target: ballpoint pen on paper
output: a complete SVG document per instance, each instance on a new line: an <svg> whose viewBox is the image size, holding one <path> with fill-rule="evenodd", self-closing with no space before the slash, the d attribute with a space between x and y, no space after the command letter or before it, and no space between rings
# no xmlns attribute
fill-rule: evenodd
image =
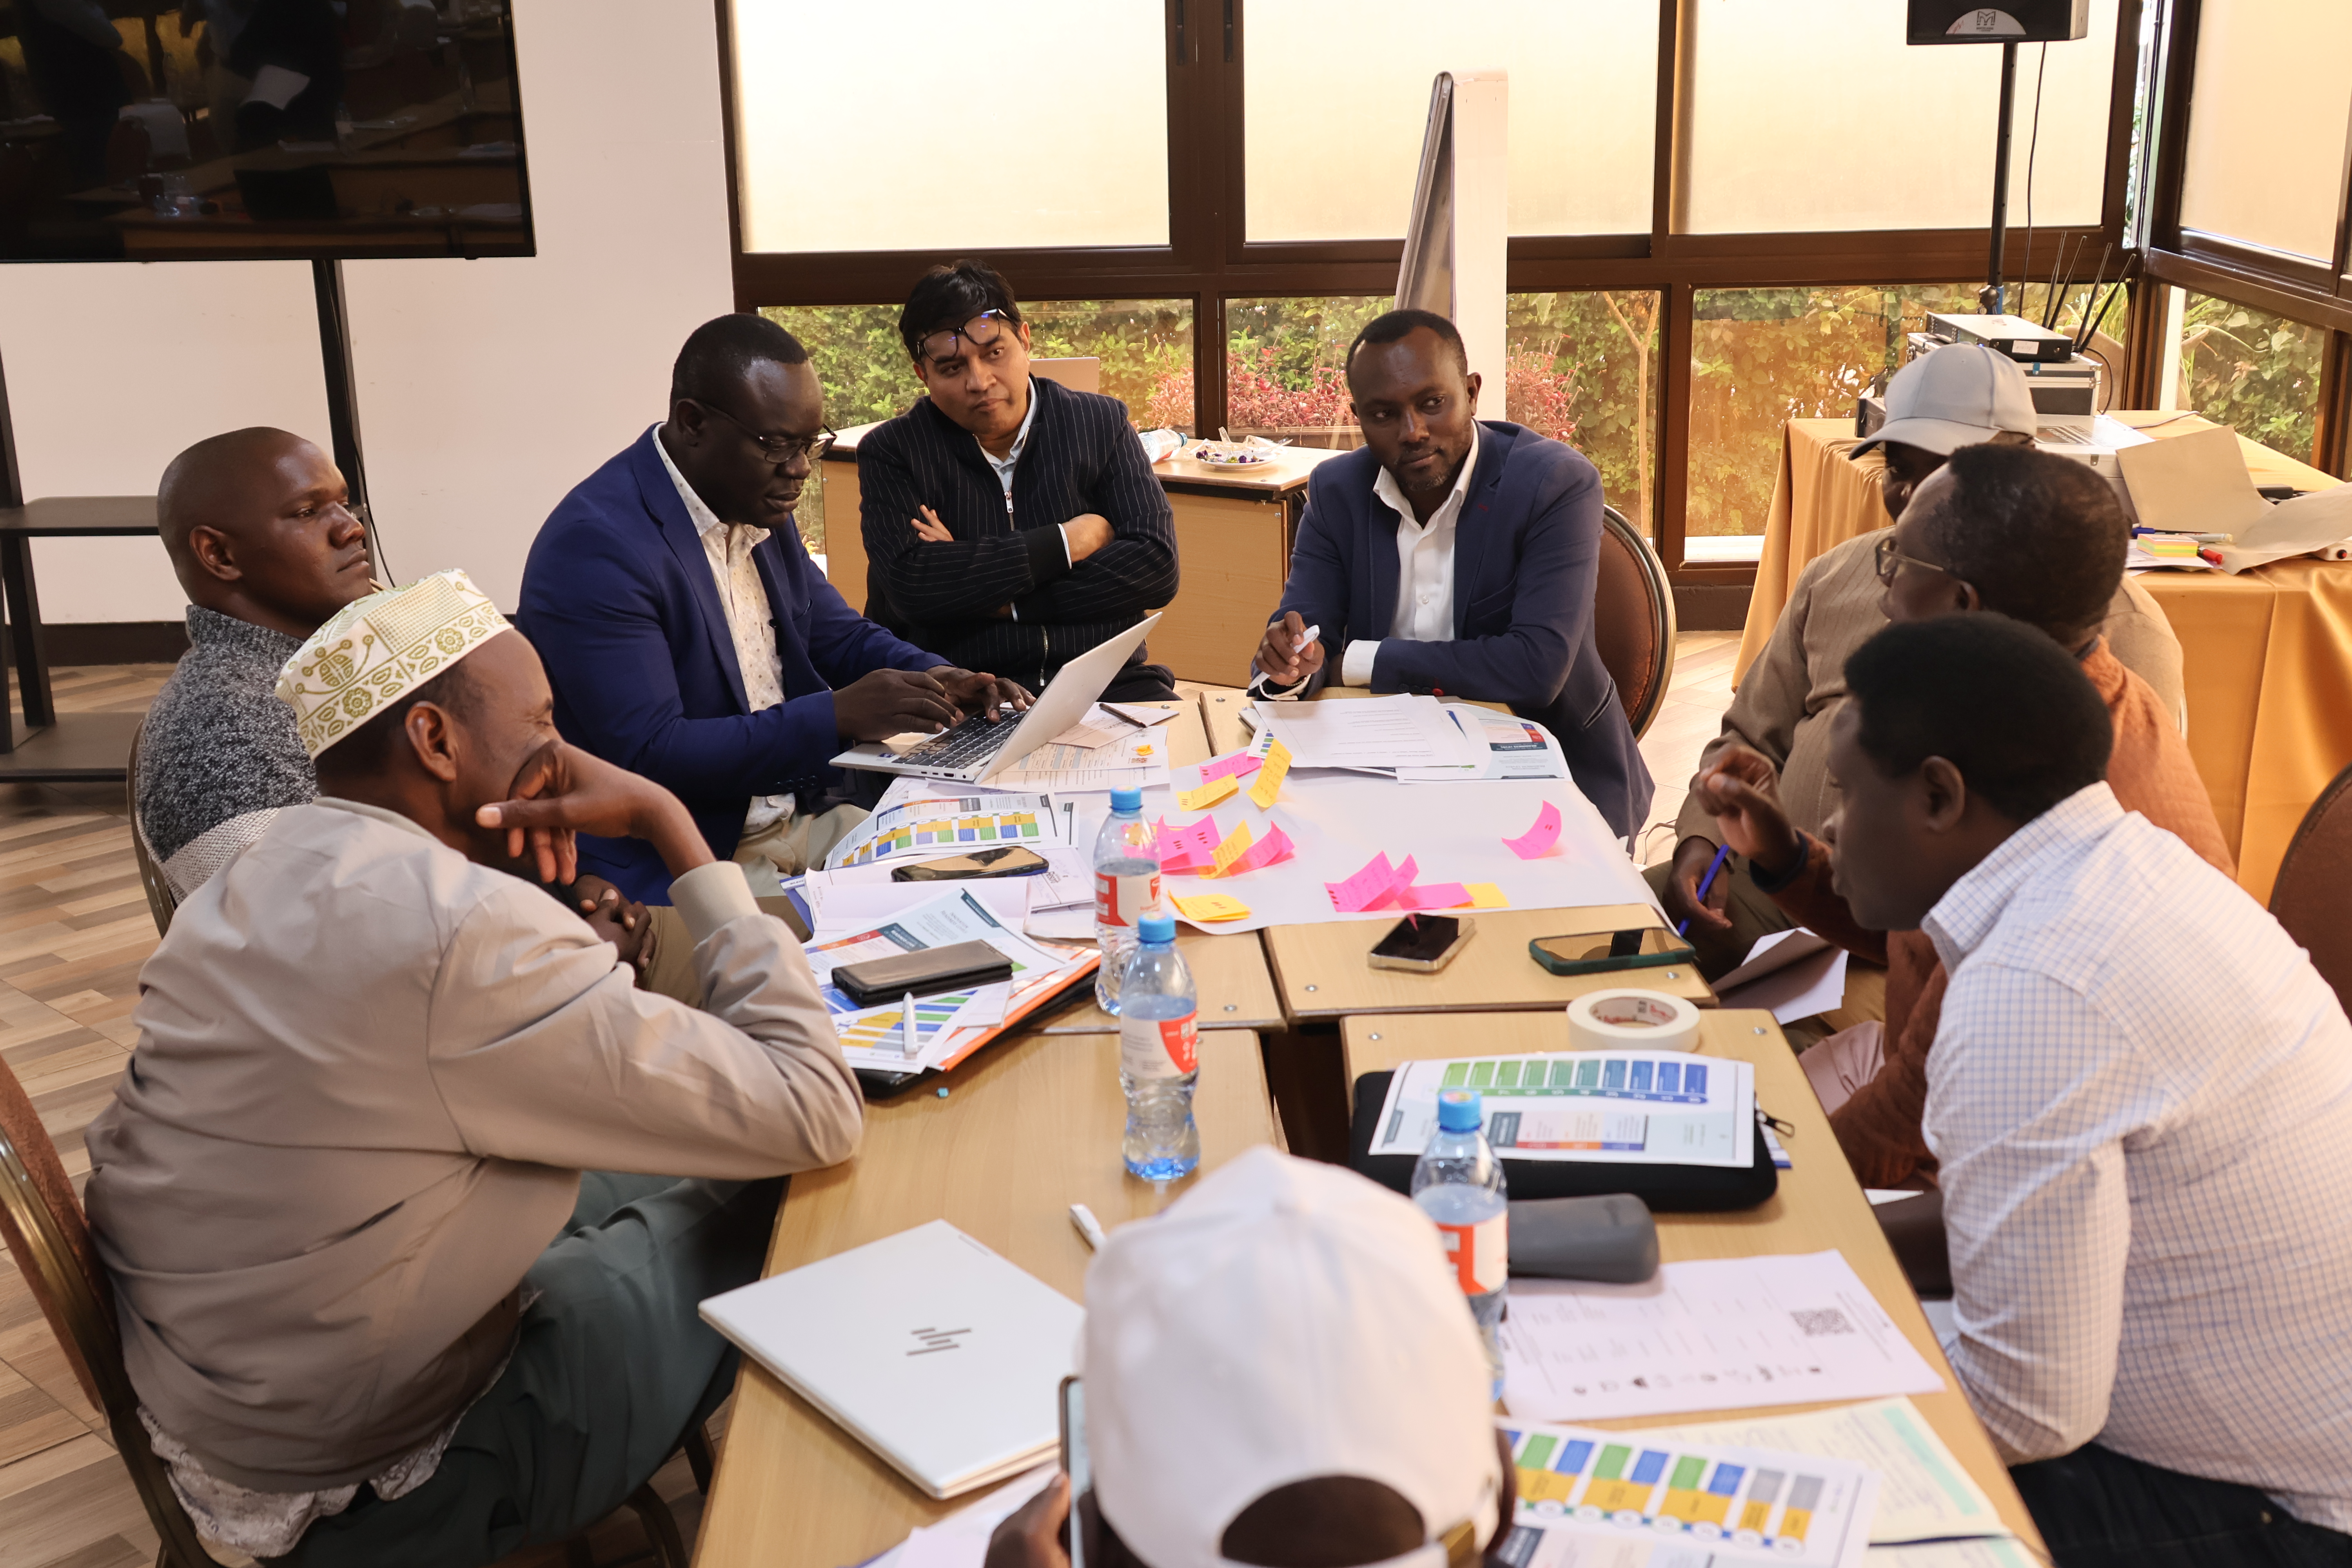
<svg viewBox="0 0 2352 1568"><path fill-rule="evenodd" d="M1729 856L1729 846L1718 847L1697 889L1696 900L1702 905L1717 877ZM1676 925L1676 936L1686 936L1689 921L1686 918Z"/></svg>
<svg viewBox="0 0 2352 1568"><path fill-rule="evenodd" d="M910 990L905 994L902 1003L902 1054L910 1060L919 1055L915 999Z"/></svg>
<svg viewBox="0 0 2352 1568"><path fill-rule="evenodd" d="M1092 1250L1098 1250L1105 1245L1107 1238L1102 1227L1087 1205L1082 1204L1071 1204L1069 1212L1073 1224Z"/></svg>

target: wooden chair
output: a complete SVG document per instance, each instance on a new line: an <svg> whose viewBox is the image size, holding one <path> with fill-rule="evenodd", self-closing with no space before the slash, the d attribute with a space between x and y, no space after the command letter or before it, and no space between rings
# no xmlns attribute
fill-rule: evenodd
<svg viewBox="0 0 2352 1568"><path fill-rule="evenodd" d="M2345 918L2345 889L2352 879L2352 767L2348 767L2330 783L2307 812L2284 853L2274 881L2270 910L2290 935L2309 952L2312 963L2348 1007L2352 1005L2352 921Z"/></svg>
<svg viewBox="0 0 2352 1568"><path fill-rule="evenodd" d="M126 795L133 837L134 858L146 899L160 936L167 933L176 910L177 898L155 858L139 815L139 793L141 742L143 732L143 718L131 739L126 771Z"/></svg>
<svg viewBox="0 0 2352 1568"><path fill-rule="evenodd" d="M86 1394L107 1419L112 1441L161 1542L156 1568L219 1568L170 1486L167 1468L155 1455L137 1413L138 1402L125 1369L110 1287L100 1266L83 1210L54 1145L12 1071L0 1062L0 1232ZM667 1505L648 1482L625 1503L638 1516L659 1568L690 1568L679 1531ZM686 1445L698 1487L708 1491L711 1454L704 1433L690 1433ZM583 1539L564 1543L569 1563L579 1568L591 1563Z"/></svg>
<svg viewBox="0 0 2352 1568"><path fill-rule="evenodd" d="M1606 508L1594 606L1595 637L1599 656L1614 680L1634 734L1639 738L1653 722L1665 698L1675 662L1677 623L1674 599L1663 563L1644 539L1615 508Z"/></svg>

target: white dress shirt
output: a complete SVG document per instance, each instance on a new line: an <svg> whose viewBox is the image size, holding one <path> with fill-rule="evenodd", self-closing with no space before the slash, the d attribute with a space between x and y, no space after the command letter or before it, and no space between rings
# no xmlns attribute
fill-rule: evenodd
<svg viewBox="0 0 2352 1568"><path fill-rule="evenodd" d="M1015 469L1026 445L1036 413L1037 405L1034 377L1030 379L1027 409L1014 438L1005 456L998 458L974 437L982 457L999 479L1005 503L1008 524L1013 523L1013 488ZM1066 524L1056 530L1064 547L1066 565L1072 564ZM1018 621L1017 606L1008 606L1012 619Z"/></svg>
<svg viewBox="0 0 2352 1568"><path fill-rule="evenodd" d="M722 522L699 497L678 469L657 435L654 445L696 528L708 558L733 642L750 710L755 712L782 705L784 700L772 607L751 552L772 535L768 529ZM752 796L745 819L745 837L761 832L789 817L796 807L795 795L789 794Z"/></svg>
<svg viewBox="0 0 2352 1568"><path fill-rule="evenodd" d="M2289 936L2250 896L2171 835L2121 809L2105 783L2079 792L2019 830L1946 892L1923 922L1950 973L1928 1068L1924 1136L1940 1162L1955 1294L1950 1358L1974 1405L2011 1462L2058 1457L2091 1441L2153 1466L2259 1488L2303 1521L2347 1531L2352 1525L2352 1032L2339 1000Z"/></svg>
<svg viewBox="0 0 2352 1568"><path fill-rule="evenodd" d="M1476 467L1479 439L1477 424L1473 420L1471 446L1448 496L1423 524L1385 466L1377 470L1373 495L1400 516L1396 540L1399 557L1398 600L1388 634L1393 637L1426 642L1454 640L1453 583L1456 524ZM1379 639L1355 639L1347 644L1341 661L1340 685L1369 687L1380 645Z"/></svg>

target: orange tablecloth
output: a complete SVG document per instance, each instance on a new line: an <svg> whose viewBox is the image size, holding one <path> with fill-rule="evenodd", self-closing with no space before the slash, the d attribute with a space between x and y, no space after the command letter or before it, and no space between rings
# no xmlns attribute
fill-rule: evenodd
<svg viewBox="0 0 2352 1568"><path fill-rule="evenodd" d="M2292 559L2232 577L2217 573L2150 572L2140 579L2165 609L2183 648L2189 747L2247 891L2266 901L2283 853L2305 811L2336 773L2352 763L2352 563ZM1856 441L1850 420L1790 420L1785 427L1783 455L1734 680L1759 653L1805 564L1832 547L1889 522L1880 498L1876 454L1857 464L1845 457ZM2324 472L2241 437L2254 482L2319 489L2340 482ZM2117 414L2126 423L2150 422L2147 432L2158 439L2213 426L2200 416Z"/></svg>

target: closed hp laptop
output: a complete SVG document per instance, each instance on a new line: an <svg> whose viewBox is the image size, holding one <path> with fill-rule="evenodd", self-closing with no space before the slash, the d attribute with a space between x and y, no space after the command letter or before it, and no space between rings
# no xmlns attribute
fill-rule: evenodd
<svg viewBox="0 0 2352 1568"><path fill-rule="evenodd" d="M831 759L834 766L981 784L1077 723L1161 617L1158 613L1066 664L1016 723L974 716L937 735L921 737L903 746L887 742L862 743Z"/></svg>
<svg viewBox="0 0 2352 1568"><path fill-rule="evenodd" d="M1058 1385L1072 1370L1084 1309L944 1221L936 1221L703 1301L700 1315L735 1344L936 1500L949 1498L1020 1472L1055 1452L1059 1439Z"/></svg>

